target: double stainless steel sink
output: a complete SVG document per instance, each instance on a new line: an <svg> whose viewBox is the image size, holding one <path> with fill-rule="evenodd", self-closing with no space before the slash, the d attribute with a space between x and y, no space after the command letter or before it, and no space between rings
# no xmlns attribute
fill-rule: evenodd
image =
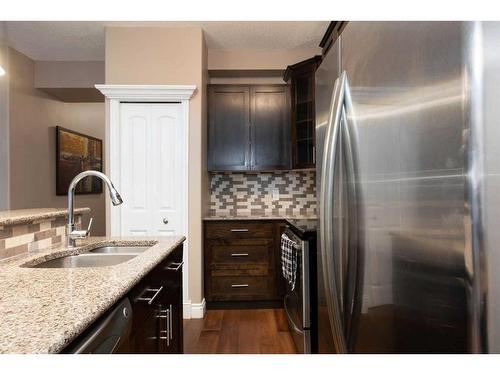
<svg viewBox="0 0 500 375"><path fill-rule="evenodd" d="M30 267L31 268L72 268L95 267L111 266L123 263L134 258L149 249L151 246L104 246L89 250L88 252L76 255L70 255L50 260Z"/></svg>

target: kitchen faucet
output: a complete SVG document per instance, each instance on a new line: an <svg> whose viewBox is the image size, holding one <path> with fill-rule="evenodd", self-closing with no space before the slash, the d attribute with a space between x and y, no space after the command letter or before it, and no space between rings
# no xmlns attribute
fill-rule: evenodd
<svg viewBox="0 0 500 375"><path fill-rule="evenodd" d="M108 187L111 200L114 206L121 205L123 201L120 195L113 185L110 179L104 174L100 172L92 170L88 170L80 173L76 176L74 178L71 182L68 189L68 221L66 233L67 237L67 247L76 247L76 240L85 238L89 236L92 224L93 218L90 219L87 230L75 230L74 215L74 195L76 186L81 179L90 176L94 176L99 178L105 182Z"/></svg>

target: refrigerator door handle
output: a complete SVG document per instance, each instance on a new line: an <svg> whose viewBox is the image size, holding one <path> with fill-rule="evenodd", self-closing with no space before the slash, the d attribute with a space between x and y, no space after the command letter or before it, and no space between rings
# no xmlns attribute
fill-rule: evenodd
<svg viewBox="0 0 500 375"><path fill-rule="evenodd" d="M342 294L339 289L338 280L335 274L335 270L337 267L335 258L332 234L333 230L334 193L333 178L335 175L335 169L337 154L337 147L339 143L340 133L340 125L343 103L345 80L342 75L340 82L337 78L334 87L325 139L325 144L322 165L322 171L320 187L320 221L320 233L321 255L323 259L323 279L326 298L326 302L334 343L337 353L347 353L346 343L342 321L341 304ZM330 257L333 257L333 262L330 262ZM330 263L333 263L333 267L329 267Z"/></svg>
<svg viewBox="0 0 500 375"><path fill-rule="evenodd" d="M347 294L347 299L345 307L347 311L346 327L346 339L349 352L354 351L354 346L358 325L361 308L364 266L364 253L361 251L362 247L361 232L359 232L361 216L359 211L361 206L361 197L358 191L357 176L358 176L357 147L357 136L355 132L357 128L354 123L354 115L352 111L353 107L350 93L348 80L346 72L344 70L342 77L344 84L344 93L342 113L342 132L343 148L345 151L345 163L347 175L348 227L347 231L348 235Z"/></svg>

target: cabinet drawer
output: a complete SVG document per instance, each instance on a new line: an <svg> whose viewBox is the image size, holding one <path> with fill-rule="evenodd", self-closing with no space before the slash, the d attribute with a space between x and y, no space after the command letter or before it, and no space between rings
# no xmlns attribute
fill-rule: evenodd
<svg viewBox="0 0 500 375"><path fill-rule="evenodd" d="M255 263L269 263L269 253L272 240L248 240L242 239L240 240L218 241L212 241L210 245L210 257L209 261L211 265L218 264L233 264L237 265Z"/></svg>
<svg viewBox="0 0 500 375"><path fill-rule="evenodd" d="M211 282L212 296L214 300L233 300L238 299L240 300L271 297L274 292L274 286L271 278L266 276L262 277L252 276L229 276L227 277L212 277Z"/></svg>
<svg viewBox="0 0 500 375"><path fill-rule="evenodd" d="M269 276L270 272L268 264L262 263L255 263L251 264L223 264L215 265L211 267L210 276L238 276Z"/></svg>
<svg viewBox="0 0 500 375"><path fill-rule="evenodd" d="M258 223L242 221L233 221L235 222L221 223L206 223L206 238L211 239L217 239L260 238L268 238L272 239L274 234L274 225L271 223Z"/></svg>

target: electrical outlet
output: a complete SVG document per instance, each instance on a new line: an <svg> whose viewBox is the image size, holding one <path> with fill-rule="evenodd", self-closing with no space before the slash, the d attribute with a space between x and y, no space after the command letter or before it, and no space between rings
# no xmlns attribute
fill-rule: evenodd
<svg viewBox="0 0 500 375"><path fill-rule="evenodd" d="M272 189L272 198L273 202L275 200L279 200L279 189Z"/></svg>

